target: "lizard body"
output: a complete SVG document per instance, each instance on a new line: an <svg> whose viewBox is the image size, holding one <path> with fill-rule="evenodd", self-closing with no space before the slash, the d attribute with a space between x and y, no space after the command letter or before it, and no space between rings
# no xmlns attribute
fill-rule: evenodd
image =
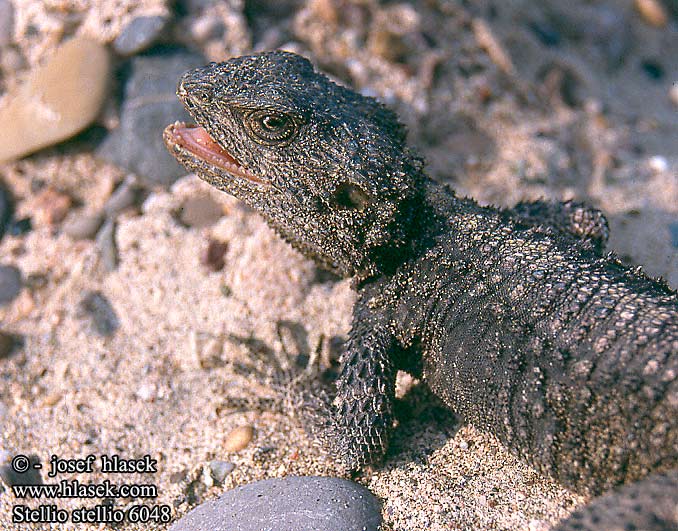
<svg viewBox="0 0 678 531"><path fill-rule="evenodd" d="M608 232L603 215L575 203L534 203L507 210L481 206L471 199L463 199L426 177L421 160L405 145L405 131L393 113L375 101L333 83L303 58L282 51L235 58L184 74L177 93L200 126L172 125L165 130L165 144L180 162L203 179L254 207L282 237L321 266L354 281L359 297L337 384L337 393L321 435L347 469L355 470L382 458L392 429L395 377L398 369L421 375L433 392L455 411L475 425L488 430L540 470L577 491L598 494L622 483L633 483L627 490L601 498L562 524L562 529L614 529L611 524L675 530L678 516L678 296L663 283L626 268L612 256L600 253Z"/></svg>

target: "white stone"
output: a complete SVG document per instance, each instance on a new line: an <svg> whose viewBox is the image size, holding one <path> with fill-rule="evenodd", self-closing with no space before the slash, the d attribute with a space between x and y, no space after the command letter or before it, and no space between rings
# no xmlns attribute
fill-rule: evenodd
<svg viewBox="0 0 678 531"><path fill-rule="evenodd" d="M33 69L25 82L12 93L6 95L0 107L0 122L5 125L0 130L0 162L18 158L71 137L89 125L98 115L105 99L109 79L110 63L108 53L103 45L86 38L74 38L59 47L45 63Z"/></svg>

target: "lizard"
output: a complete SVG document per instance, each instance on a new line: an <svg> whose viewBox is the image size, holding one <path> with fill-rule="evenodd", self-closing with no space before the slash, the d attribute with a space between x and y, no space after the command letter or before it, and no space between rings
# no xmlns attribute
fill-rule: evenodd
<svg viewBox="0 0 678 531"><path fill-rule="evenodd" d="M389 108L329 79L306 59L290 52L273 51L233 58L184 73L176 94L197 124L173 123L164 130L165 145L178 161L209 184L236 197L257 211L280 236L319 266L352 281L358 296L336 383L336 394L320 424L320 438L346 470L358 470L383 458L393 429L396 372L401 369L422 378L431 391L464 420L493 434L536 469L573 490L594 496L593 501L558 525L557 529L677 529L678 517L678 295L665 282L623 265L614 255L602 252L608 228L601 212L575 203L529 202L511 210L482 205L427 177L423 160L407 145L405 128Z"/></svg>

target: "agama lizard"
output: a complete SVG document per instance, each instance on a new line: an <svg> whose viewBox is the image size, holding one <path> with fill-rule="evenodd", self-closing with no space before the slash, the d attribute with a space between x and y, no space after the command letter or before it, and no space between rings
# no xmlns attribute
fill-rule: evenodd
<svg viewBox="0 0 678 531"><path fill-rule="evenodd" d="M422 161L405 143L405 131L394 113L376 101L334 83L298 54L267 52L211 64L184 74L177 94L199 125L172 124L163 135L170 152L191 172L256 209L283 238L322 267L353 280L359 295L324 436L347 469L355 470L382 458L392 430L395 380L398 369L420 376L445 404L473 424L492 433L539 470L578 491L597 495L623 483L631 484L598 499L559 525L558 529L676 529L678 521L678 295L667 286L601 252L608 230L602 214L578 204L537 202L509 210L482 206L427 178Z"/></svg>

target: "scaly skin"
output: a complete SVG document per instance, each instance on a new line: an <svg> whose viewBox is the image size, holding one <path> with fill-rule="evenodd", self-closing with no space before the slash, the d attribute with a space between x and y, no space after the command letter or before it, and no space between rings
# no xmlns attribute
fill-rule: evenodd
<svg viewBox="0 0 678 531"><path fill-rule="evenodd" d="M330 82L305 59L290 53L270 52L213 64L184 74L177 94L202 129L176 124L165 129L165 144L180 162L203 179L254 207L283 238L323 267L354 280L359 296L334 399L319 435L347 469L357 469L382 458L392 429L395 375L398 368L418 374L447 405L470 422L497 435L507 445L540 470L577 491L598 494L620 484L643 481L601 498L562 524L561 529L613 529L648 524L644 529L675 529L678 524L678 333L678 296L663 283L622 266L613 256L601 256L608 228L601 213L573 203L525 203L510 211L480 206L471 199L463 199L424 176L422 162L406 147L404 130L393 113L376 102Z"/></svg>

